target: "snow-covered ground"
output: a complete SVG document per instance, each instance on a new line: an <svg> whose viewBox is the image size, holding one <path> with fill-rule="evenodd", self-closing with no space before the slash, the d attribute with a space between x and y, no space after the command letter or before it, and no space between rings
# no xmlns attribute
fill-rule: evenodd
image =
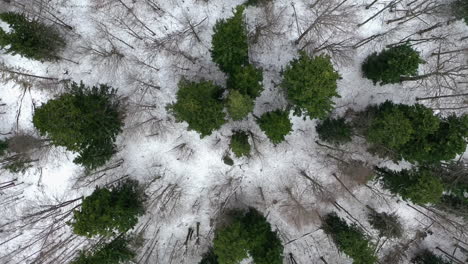
<svg viewBox="0 0 468 264"><path fill-rule="evenodd" d="M226 77L210 59L212 27L218 19L230 17L233 9L242 0L51 0L40 13L49 18L48 10L74 29L61 28L67 39L67 47L60 56L68 60L43 63L2 53L0 60L4 65L34 75L81 81L88 85L106 83L116 88L127 105L126 127L117 142L119 151L109 163L121 165L81 180L84 170L72 162L74 154L54 146L23 174L0 173L0 183L17 178L18 186L0 191L0 263L67 263L78 249L89 247L94 241L73 237L69 227L51 217L34 222L26 216L55 204L90 194L97 185L102 186L126 176L148 185L147 193L152 193L147 211L134 231L143 237L135 263L197 263L210 244L217 219L225 209L254 207L265 214L268 220L279 233L285 247L285 263L290 263L291 254L298 263L325 263L352 263L320 229L320 217L334 210L350 222L360 223L379 246L378 256L383 257L399 245L409 244L405 264L419 248L426 247L439 254L435 247L453 253L457 243L468 243L464 228L452 225L422 207L406 203L371 183L360 182L344 169L342 161L361 161L368 169L376 165L396 168L410 165L405 163L397 164L374 157L366 151L365 141L358 137L338 151L317 144L316 121L291 116L294 131L279 145L273 146L256 124L252 116L241 122L229 122L210 136L201 139L195 131L187 131L187 123L175 123L173 117L166 112L165 105L175 101L178 81L182 78L197 80L208 79L224 86ZM306 43L311 42L304 50L310 51L324 43L336 43L344 39L346 45L351 46L372 35L387 33L357 48L348 47L331 55L336 68L342 77L338 84L341 98L336 98L336 115L344 115L349 109L362 110L368 105L390 100L400 103L413 104L416 97L464 93L467 85L434 87L435 79L376 87L360 73L360 65L367 55L414 34L412 40L447 35L446 40L425 42L414 46L428 63L421 66L420 74L430 72L437 62L433 54L443 43L442 50L454 50L466 47L467 42L459 39L468 34L468 27L460 20L420 35L414 33L451 18L442 14L429 15L425 14L398 26L403 20L387 24L388 20L404 16L398 9L428 1L379 1L367 9L372 0L322 1L311 9L313 0L274 0L270 7L248 7L245 14L249 32L253 37L257 25L270 25L250 48L251 63L263 69L265 90L257 100L254 113L258 116L267 111L285 106L284 94L280 89L281 71ZM34 78L25 78L26 83L3 76L4 81L0 90L1 133L35 132L31 121L34 106L44 103L63 91L57 83ZM378 233L367 224L367 205L379 211L395 212L400 216L405 229L404 237L399 240L378 241ZM253 132L255 149L250 158L234 159L234 166L224 165L222 158L228 150L229 139L233 129L247 129ZM343 4L329 16L335 26L322 25L311 31L299 44L294 43L316 18L339 4ZM443 101L420 101L433 108L453 108L458 99L448 99ZM184 245L189 226L195 228L200 223L200 240L193 239ZM362 26L356 26L385 7L391 2L399 2L394 11L387 9ZM466 63L465 54L459 53L448 64ZM427 230L431 232L426 238L413 240L418 232ZM4 10L22 10L17 6L3 4ZM316 188L305 175L320 183L324 189ZM462 260L467 259L459 249L453 255ZM112 50L116 51L106 57L101 55ZM33 4L25 10L36 10ZM445 115L448 110L436 110ZM98 179L88 184L93 177Z"/></svg>

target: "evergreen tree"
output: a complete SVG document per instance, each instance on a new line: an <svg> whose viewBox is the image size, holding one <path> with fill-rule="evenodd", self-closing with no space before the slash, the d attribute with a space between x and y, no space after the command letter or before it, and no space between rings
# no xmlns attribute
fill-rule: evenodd
<svg viewBox="0 0 468 264"><path fill-rule="evenodd" d="M278 110L269 112L263 114L257 121L262 131L264 131L267 136L273 144L278 144L284 141L286 135L292 131L292 125L289 119L287 111Z"/></svg>
<svg viewBox="0 0 468 264"><path fill-rule="evenodd" d="M234 216L231 223L226 227L216 230L214 242L214 252L217 257L219 263L228 264L237 264L250 255L253 259L255 264L283 264L283 247L276 233L271 230L271 226L266 220L264 216L251 207L247 213L237 212Z"/></svg>
<svg viewBox="0 0 468 264"><path fill-rule="evenodd" d="M212 39L212 44L211 55L214 62L217 63L221 70L226 73L231 74L238 68L248 64L248 45L247 32L243 16L244 6L240 5L236 9L233 17L225 20L218 20L213 28L214 32Z"/></svg>
<svg viewBox="0 0 468 264"><path fill-rule="evenodd" d="M317 124L316 129L320 139L326 142L334 144L343 144L351 141L352 133L352 126L348 123L347 123L345 119L341 117L339 118L330 118L330 117Z"/></svg>
<svg viewBox="0 0 468 264"><path fill-rule="evenodd" d="M62 146L71 151L76 151L80 155L73 161L82 165L89 169L93 169L102 165L111 158L115 151L115 147L114 142L123 125L122 119L122 115L119 110L119 102L116 96L116 90L106 85L93 86L92 88L86 87L83 83L79 84L73 82L70 86L70 92L62 95L55 99L50 100L36 109L33 118L33 124L37 128L41 135L49 137L54 145Z"/></svg>
<svg viewBox="0 0 468 264"><path fill-rule="evenodd" d="M418 204L437 203L440 199L444 190L444 186L440 179L434 175L430 170L423 168L408 170L404 169L400 171L394 171L383 168L376 168L377 178L383 185L383 187L387 189L394 194L398 194L405 200L410 200L414 203Z"/></svg>
<svg viewBox="0 0 468 264"><path fill-rule="evenodd" d="M213 248L209 248L209 250L205 253L203 254L202 259L199 263L200 264L219 264L218 259L215 253L214 252Z"/></svg>
<svg viewBox="0 0 468 264"><path fill-rule="evenodd" d="M466 148L468 133L468 116L466 115L459 117L453 115L446 118L442 118L434 115L432 110L420 104L416 104L411 106L400 104L394 104L387 100L386 102L377 106L371 106L367 108L365 115L369 117L370 121L363 130L368 141L374 145L374 150L381 147L388 152L379 153L387 156L389 152L393 153L396 160L404 159L410 162L415 162L436 163L442 160L449 160L464 152Z"/></svg>
<svg viewBox="0 0 468 264"><path fill-rule="evenodd" d="M70 264L117 264L126 262L131 260L135 255L135 254L132 250L128 248L127 244L129 242L127 238L120 236L115 239L109 243L99 247L97 250L91 251L81 251L77 257Z"/></svg>
<svg viewBox="0 0 468 264"><path fill-rule="evenodd" d="M2 139L4 140L0 140L0 156L2 156L6 154L8 150L8 140L6 139Z"/></svg>
<svg viewBox="0 0 468 264"><path fill-rule="evenodd" d="M373 228L378 230L381 237L384 236L388 238L400 238L403 234L403 228L399 220L398 216L394 213L389 214L385 212L378 213L374 210L371 210L368 215L369 222Z"/></svg>
<svg viewBox="0 0 468 264"><path fill-rule="evenodd" d="M233 120L241 120L245 118L249 113L253 111L254 106L254 102L253 101L249 96L241 94L239 91L235 90L231 90L228 96L227 101L227 110L230 116Z"/></svg>
<svg viewBox="0 0 468 264"><path fill-rule="evenodd" d="M233 74L230 75L227 81L227 85L229 89L238 90L241 94L250 96L253 100L254 99L259 96L264 89L262 84L263 78L263 74L261 70L256 68L250 64L244 65L246 66L237 67Z"/></svg>
<svg viewBox="0 0 468 264"><path fill-rule="evenodd" d="M420 57L419 52L415 51L411 46L404 44L405 45L394 46L379 53L375 52L368 56L362 64L362 70L365 77L373 81L374 85L379 82L380 85L397 83L401 81L400 76L412 76L417 75L418 68L420 63L424 63Z"/></svg>
<svg viewBox="0 0 468 264"><path fill-rule="evenodd" d="M250 150L251 149L250 145L248 141L248 134L242 131L238 131L233 134L231 138L230 147L232 151L235 155L236 157L249 156Z"/></svg>
<svg viewBox="0 0 468 264"><path fill-rule="evenodd" d="M340 251L342 251L353 259L353 264L372 264L377 262L378 258L374 254L374 245L369 240L355 224L349 225L334 213L329 213L326 217L322 227L325 233L330 235Z"/></svg>
<svg viewBox="0 0 468 264"><path fill-rule="evenodd" d="M60 58L56 55L65 45L65 41L55 29L36 20L28 20L25 15L12 12L0 13L0 20L8 23L11 30L10 32L5 32L0 27L0 48L5 49L7 53L18 54L30 59L51 61Z"/></svg>
<svg viewBox="0 0 468 264"><path fill-rule="evenodd" d="M221 98L223 91L221 87L217 86L210 81L192 82L182 80L179 84L179 89L177 93L177 102L168 106L168 108L175 117L178 122L186 121L188 124L189 130L195 130L203 137L211 134L215 130L220 128L225 122L225 115L223 111L223 103Z"/></svg>
<svg viewBox="0 0 468 264"><path fill-rule="evenodd" d="M468 24L468 1L464 0L457 0L453 2L452 1L451 7L453 15L458 19L463 19L466 24Z"/></svg>
<svg viewBox="0 0 468 264"><path fill-rule="evenodd" d="M300 52L300 58L292 60L283 73L283 80L281 85L286 92L288 100L295 106L295 110L294 114L299 116L305 114L311 118L322 118L329 114L333 107L332 97L339 97L337 90L337 80L341 77L335 70L328 56L318 56L311 58L304 52Z"/></svg>
<svg viewBox="0 0 468 264"><path fill-rule="evenodd" d="M445 260L441 257L434 254L428 250L426 249L421 252L411 260L411 263L416 264L450 264L451 262L447 260Z"/></svg>
<svg viewBox="0 0 468 264"><path fill-rule="evenodd" d="M143 199L137 182L132 180L127 180L110 190L106 188L97 188L91 195L84 198L80 210L75 210L71 224L74 233L83 236L92 237L96 235L111 236L118 232L122 233L134 227L138 221L138 216L144 214Z"/></svg>

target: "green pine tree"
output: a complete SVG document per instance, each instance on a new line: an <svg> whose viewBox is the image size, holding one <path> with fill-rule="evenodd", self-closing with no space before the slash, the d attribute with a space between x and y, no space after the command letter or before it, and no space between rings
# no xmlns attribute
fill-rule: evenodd
<svg viewBox="0 0 468 264"><path fill-rule="evenodd" d="M351 124L347 123L345 119L341 117L339 118L330 118L330 117L317 124L316 129L320 139L326 142L334 144L343 144L351 141L353 131Z"/></svg>
<svg viewBox="0 0 468 264"><path fill-rule="evenodd" d="M401 81L400 77L405 76L413 76L417 75L419 64L424 62L420 57L419 52L415 51L411 46L404 44L405 45L394 46L379 53L375 52L368 56L362 64L362 70L365 77L373 81L374 85L379 82L381 85L397 83Z"/></svg>
<svg viewBox="0 0 468 264"><path fill-rule="evenodd" d="M398 194L405 200L409 200L414 203L423 205L429 203L437 203L440 199L444 190L444 186L441 180L433 174L431 170L424 168L414 169L408 170L404 169L400 171L394 171L384 168L376 168L377 175L377 179L382 183L384 188L387 189L394 194Z"/></svg>
<svg viewBox="0 0 468 264"><path fill-rule="evenodd" d="M56 29L50 26L44 24L36 20L29 20L25 15L12 12L0 13L0 20L8 23L11 30L10 32L5 32L0 27L0 48L5 49L7 53L18 54L30 59L51 61L59 59L58 53L65 46L65 42Z"/></svg>
<svg viewBox="0 0 468 264"><path fill-rule="evenodd" d="M299 116L304 113L311 118L322 118L328 115L333 108L333 104L332 97L339 97L337 91L337 80L341 77L335 70L328 56L318 56L311 58L304 52L300 52L300 58L292 60L283 73L283 80L281 85L286 92L288 100L295 106L295 110L294 114Z"/></svg>
<svg viewBox="0 0 468 264"><path fill-rule="evenodd" d="M202 260L197 264L219 264L218 259L215 253L214 252L213 248L209 248L209 250L205 253L202 256Z"/></svg>
<svg viewBox="0 0 468 264"><path fill-rule="evenodd" d="M236 157L249 156L250 151L251 149L250 145L248 141L248 134L242 131L236 131L231 137L230 147L232 151L235 155Z"/></svg>
<svg viewBox="0 0 468 264"><path fill-rule="evenodd" d="M417 255L411 260L411 263L416 264L450 264L451 262L442 258L443 257L438 256L426 249L425 249Z"/></svg>
<svg viewBox="0 0 468 264"><path fill-rule="evenodd" d="M237 264L250 255L253 259L255 264L283 264L283 247L276 233L271 230L271 226L267 221L264 216L251 207L247 213L236 211L231 222L228 226L216 230L214 242L214 252L219 263L228 264Z"/></svg>
<svg viewBox="0 0 468 264"><path fill-rule="evenodd" d="M234 120L241 120L247 117L249 113L253 111L254 106L254 102L253 101L249 96L241 94L239 91L235 90L231 90L229 93L227 100L227 110L229 114L230 117Z"/></svg>
<svg viewBox="0 0 468 264"><path fill-rule="evenodd" d="M378 258L374 254L374 249L375 247L355 224L349 225L334 213L330 213L325 218L322 228L324 232L331 236L340 251L341 251L353 259L353 264L372 264L377 262Z"/></svg>
<svg viewBox="0 0 468 264"><path fill-rule="evenodd" d="M179 89L177 93L177 102L168 106L168 110L173 114L178 122L187 122L188 124L189 130L194 130L199 133L203 137L210 135L214 130L218 129L226 122L223 110L223 102L221 98L223 91L221 87L217 86L210 81L194 82L183 80L179 82Z"/></svg>
<svg viewBox="0 0 468 264"><path fill-rule="evenodd" d="M227 81L227 85L229 89L239 91L241 94L250 96L253 100L254 99L259 96L264 89L262 83L263 79L263 75L262 70L255 68L252 64L247 64L247 65L236 68L234 72L229 77Z"/></svg>
<svg viewBox="0 0 468 264"><path fill-rule="evenodd" d="M292 125L289 119L288 111L279 110L268 112L263 114L257 121L262 131L264 131L267 136L273 144L278 144L284 141L286 135L292 131Z"/></svg>
<svg viewBox="0 0 468 264"><path fill-rule="evenodd" d="M248 64L248 42L246 26L243 17L244 5L239 5L234 12L234 16L225 20L218 20L213 28L214 32L212 39L212 43L211 56L214 62L217 63L221 70L226 73L231 74L238 68Z"/></svg>
<svg viewBox="0 0 468 264"><path fill-rule="evenodd" d="M46 136L51 140L54 145L62 146L71 151L79 152L79 156L73 161L82 165L89 169L93 169L102 165L111 158L115 151L114 143L117 135L121 131L123 117L119 107L119 102L116 95L116 90L106 85L93 86L92 88L86 87L83 83L79 84L73 82L70 86L70 92L63 94L57 98L51 100L37 108L34 113L33 120L34 125L42 136Z"/></svg>
<svg viewBox="0 0 468 264"><path fill-rule="evenodd" d="M379 235L382 237L384 236L388 238L400 238L403 234L403 228L399 220L398 216L394 213L389 214L385 212L379 213L374 210L370 210L368 216L369 222L373 228L379 231Z"/></svg>
<svg viewBox="0 0 468 264"><path fill-rule="evenodd" d="M70 224L75 234L88 237L92 237L98 235L107 236L111 236L117 233L123 233L134 227L138 221L138 216L144 214L143 199L142 194L137 182L132 180L128 180L111 189L97 187L91 195L84 198L80 210L74 210L73 219Z"/></svg>
<svg viewBox="0 0 468 264"><path fill-rule="evenodd" d="M128 246L129 240L123 236L119 236L107 244L100 246L96 249L91 251L80 251L79 255L69 264L115 264L124 263L131 260L136 255Z"/></svg>
<svg viewBox="0 0 468 264"><path fill-rule="evenodd" d="M456 0L451 3L451 10L454 16L458 19L463 19L466 24L468 24L468 1L464 0Z"/></svg>

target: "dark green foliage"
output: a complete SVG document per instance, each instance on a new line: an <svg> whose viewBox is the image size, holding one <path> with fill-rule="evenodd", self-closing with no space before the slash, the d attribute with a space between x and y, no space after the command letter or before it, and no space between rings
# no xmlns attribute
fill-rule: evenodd
<svg viewBox="0 0 468 264"><path fill-rule="evenodd" d="M77 257L70 264L116 264L123 263L129 261L136 255L127 245L129 241L124 237L118 237L109 243L99 247L95 250L91 251L81 251Z"/></svg>
<svg viewBox="0 0 468 264"><path fill-rule="evenodd" d="M243 12L245 8L243 5L237 7L233 17L225 20L221 20L217 21L213 29L214 33L212 37L212 44L211 55L214 62L217 63L221 70L226 73L231 74L238 68L248 64L248 43L246 27L243 18Z"/></svg>
<svg viewBox="0 0 468 264"><path fill-rule="evenodd" d="M352 126L346 122L345 118L339 117L341 118L328 118L317 124L316 129L320 139L326 142L336 144L343 144L351 141L352 133L353 133Z"/></svg>
<svg viewBox="0 0 468 264"><path fill-rule="evenodd" d="M435 205L437 209L443 210L444 211L450 213L468 220L468 199L463 197L463 198L457 195L451 194L443 194L439 202Z"/></svg>
<svg viewBox="0 0 468 264"><path fill-rule="evenodd" d="M0 46L2 49L9 45L9 46L6 50L7 53L18 54L27 58L38 60L45 60L49 61L58 59L57 53L65 46L65 41L53 27L43 24L36 20L28 20L25 15L10 12L0 14L0 19L9 24L11 31L7 33L0 28Z"/></svg>
<svg viewBox="0 0 468 264"><path fill-rule="evenodd" d="M465 23L467 23L468 25L468 1L464 0L457 0L453 2L452 1L451 7L453 15L458 19L463 19Z"/></svg>
<svg viewBox="0 0 468 264"><path fill-rule="evenodd" d="M110 190L106 188L97 188L91 195L84 198L81 206L81 210L75 210L73 220L71 224L74 234L90 237L97 235L107 236L111 236L119 232L125 232L134 227L138 220L138 216L144 213L142 194L137 182L132 180L127 180Z"/></svg>
<svg viewBox="0 0 468 264"><path fill-rule="evenodd" d="M235 155L236 157L249 156L250 150L251 149L250 145L248 141L248 134L242 131L238 131L233 134L231 138L230 147L232 151Z"/></svg>
<svg viewBox="0 0 468 264"><path fill-rule="evenodd" d="M219 264L217 257L214 252L213 248L210 248L207 252L203 254L202 259L199 263L200 264Z"/></svg>
<svg viewBox="0 0 468 264"><path fill-rule="evenodd" d="M406 45L394 46L379 53L375 52L368 56L363 63L362 70L365 77L373 81L375 85L379 81L380 85L396 83L400 82L400 76L413 76L417 74L419 64L423 62L419 55L419 52L415 51L410 45L404 44Z"/></svg>
<svg viewBox="0 0 468 264"><path fill-rule="evenodd" d="M447 260L445 260L441 257L434 254L428 250L427 249L421 252L411 260L411 263L418 264L450 264L451 262Z"/></svg>
<svg viewBox="0 0 468 264"><path fill-rule="evenodd" d="M403 233L403 228L399 220L398 216L394 213L389 214L385 212L378 213L374 210L371 210L368 215L369 222L374 229L378 230L381 237L384 236L388 238L400 238Z"/></svg>
<svg viewBox="0 0 468 264"><path fill-rule="evenodd" d="M232 159L229 155L225 155L223 158L224 165L225 164L229 166L233 166L234 165L234 161Z"/></svg>
<svg viewBox="0 0 468 264"><path fill-rule="evenodd" d="M62 95L55 99L50 100L36 109L33 118L33 124L37 128L41 135L49 137L54 145L65 146L68 150L78 152L79 156L73 161L82 165L89 169L93 169L102 165L111 158L115 151L115 147L114 142L123 125L121 113L119 111L119 102L116 97L116 90L106 85L93 86L92 88L85 87L83 83L79 84L73 82L70 86L70 92Z"/></svg>
<svg viewBox="0 0 468 264"><path fill-rule="evenodd" d="M374 254L374 245L369 240L355 224L349 225L334 213L329 213L326 217L322 227L325 233L331 236L340 251L342 251L353 259L353 264L369 264L376 263L378 259Z"/></svg>
<svg viewBox="0 0 468 264"><path fill-rule="evenodd" d="M440 179L432 173L430 169L423 168L408 170L394 171L383 168L376 168L377 178L383 185L383 187L387 189L394 194L398 194L405 200L410 200L414 203L418 204L437 203L440 199L444 190L444 186Z"/></svg>
<svg viewBox="0 0 468 264"><path fill-rule="evenodd" d="M365 114L370 120L363 131L368 141L376 147L380 147L394 154L394 158L398 160L404 159L410 162L417 162L436 163L442 160L450 160L456 157L456 155L463 153L466 148L468 133L468 116L466 115L459 117L452 115L445 118L434 116L433 111L420 104L411 105L395 104L389 101L387 101L382 104L368 107ZM383 155L389 154L384 152Z"/></svg>
<svg viewBox="0 0 468 264"><path fill-rule="evenodd" d="M271 226L266 220L264 216L252 208L245 214L237 211L232 222L226 227L218 229L215 234L214 245L214 252L218 258L219 263L228 264L237 264L249 255L253 258L255 264L283 264L283 247L276 233L271 230Z"/></svg>
<svg viewBox="0 0 468 264"><path fill-rule="evenodd" d="M289 119L287 111L278 110L270 112L264 113L257 121L262 131L264 131L267 136L273 144L278 144L284 141L286 135L292 131L292 125Z"/></svg>
<svg viewBox="0 0 468 264"><path fill-rule="evenodd" d="M223 112L223 103L221 99L223 91L221 87L217 86L210 81L194 82L183 80L179 82L179 89L177 93L177 102L168 106L168 108L176 118L177 122L181 122L185 121L189 124L189 129L197 131L203 137L211 134L213 130L220 128L225 122L225 115Z"/></svg>
<svg viewBox="0 0 468 264"><path fill-rule="evenodd" d="M8 140L6 139L2 140L0 140L0 156L2 156L6 154L8 150Z"/></svg>
<svg viewBox="0 0 468 264"><path fill-rule="evenodd" d="M241 94L250 96L253 100L254 99L259 96L264 89L262 83L263 79L263 75L262 70L255 68L252 64L247 64L247 65L239 67L230 75L227 81L227 85L229 89L238 90Z"/></svg>
<svg viewBox="0 0 468 264"><path fill-rule="evenodd" d="M228 96L227 101L227 110L229 114L230 117L234 120L241 120L247 117L248 114L253 111L254 106L254 102L253 101L249 96L239 93L239 91L235 90L231 90Z"/></svg>
<svg viewBox="0 0 468 264"><path fill-rule="evenodd" d="M258 6L263 4L267 4L268 3L273 2L273 0L247 0L245 3L245 5L250 6Z"/></svg>
<svg viewBox="0 0 468 264"><path fill-rule="evenodd" d="M311 58L305 53L301 51L299 59L292 60L283 73L283 80L281 85L286 92L288 100L295 106L295 110L294 114L299 116L305 114L312 118L322 118L328 115L333 108L334 104L331 97L339 97L337 90L337 81L340 77L333 67L328 56L318 56Z"/></svg>

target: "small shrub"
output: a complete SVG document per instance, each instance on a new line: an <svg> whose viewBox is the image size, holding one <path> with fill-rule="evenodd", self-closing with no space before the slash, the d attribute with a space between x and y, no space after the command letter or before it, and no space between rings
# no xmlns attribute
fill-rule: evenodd
<svg viewBox="0 0 468 264"><path fill-rule="evenodd" d="M341 117L336 119L332 118L328 118L321 122L316 126L316 129L320 139L326 142L334 144L343 144L351 141L353 131L351 125L343 118Z"/></svg>
<svg viewBox="0 0 468 264"><path fill-rule="evenodd" d="M0 140L0 156L1 156L5 155L8 151L8 140L6 139L2 140Z"/></svg>
<svg viewBox="0 0 468 264"><path fill-rule="evenodd" d="M430 170L424 168L408 170L394 171L383 168L376 168L377 175L377 179L382 183L384 188L395 194L399 194L404 200L409 200L417 204L437 203L440 199L444 190L444 186L440 179L434 175Z"/></svg>
<svg viewBox="0 0 468 264"><path fill-rule="evenodd" d="M11 29L11 32L4 32L0 27L0 46L2 49L6 48L6 53L18 54L30 59L51 61L58 60L58 56L57 54L65 45L65 41L55 29L36 20L28 20L25 15L12 12L0 13L0 20L8 23Z"/></svg>
<svg viewBox="0 0 468 264"><path fill-rule="evenodd" d="M368 215L369 222L374 229L378 230L381 237L384 236L388 238L400 238L403 233L403 229L399 220L398 216L394 213L387 214L386 212L379 213L374 210L371 210Z"/></svg>
<svg viewBox="0 0 468 264"><path fill-rule="evenodd" d="M292 131L292 125L289 119L287 111L277 110L276 111L268 112L262 115L257 121L262 131L264 131L267 136L273 144L278 144L284 141L286 135Z"/></svg>
<svg viewBox="0 0 468 264"><path fill-rule="evenodd" d="M70 264L117 264L126 262L131 260L136 255L127 245L129 241L124 237L118 237L109 243L99 247L98 249L90 252L85 251L81 251L77 257Z"/></svg>
<svg viewBox="0 0 468 264"><path fill-rule="evenodd" d="M254 102L253 101L249 96L241 94L236 90L231 90L227 99L227 110L229 114L230 117L234 120L241 120L247 117L248 114L253 111L254 106Z"/></svg>
<svg viewBox="0 0 468 264"><path fill-rule="evenodd" d="M70 86L70 92L62 95L55 99L50 100L36 109L33 118L33 123L41 135L49 137L53 144L67 148L68 150L78 152L79 156L73 161L82 165L88 169L93 169L102 165L111 158L115 151L115 147L114 142L123 125L123 118L119 108L120 104L116 96L116 90L106 85L93 86L92 88L86 87L83 83L79 84L73 82Z"/></svg>
<svg viewBox="0 0 468 264"><path fill-rule="evenodd" d="M411 263L416 264L450 264L451 262L442 258L442 257L436 255L426 249L427 250L425 250L421 252L411 260Z"/></svg>
<svg viewBox="0 0 468 264"><path fill-rule="evenodd" d="M250 145L248 141L248 134L242 131L238 131L233 134L231 138L230 147L233 153L234 153L236 157L249 156L250 150L251 149Z"/></svg>
<svg viewBox="0 0 468 264"><path fill-rule="evenodd" d="M225 20L218 20L213 28L214 32L212 39L212 43L211 56L214 62L217 63L221 70L226 73L231 74L238 68L248 64L248 41L245 23L243 19L243 12L245 8L242 4L236 8L233 17Z"/></svg>
<svg viewBox="0 0 468 264"><path fill-rule="evenodd" d="M138 216L144 213L143 202L141 192L136 181L128 180L110 190L106 188L97 188L91 195L84 198L80 210L75 210L73 216L73 221L70 223L75 234L88 237L92 237L96 235L111 236L118 232L125 232L134 227L138 221Z"/></svg>
<svg viewBox="0 0 468 264"><path fill-rule="evenodd" d="M295 110L294 114L299 116L303 113L307 115L311 118L322 118L328 115L333 108L332 97L339 97L337 90L337 80L341 77L335 70L328 56L318 56L311 58L305 53L301 51L299 59L292 60L283 73L283 80L281 85L286 92L288 100L295 106Z"/></svg>
<svg viewBox="0 0 468 264"><path fill-rule="evenodd" d="M179 122L187 121L189 129L197 131L203 137L211 134L213 130L219 129L225 122L225 115L223 111L223 103L221 99L223 91L221 87L217 86L210 81L192 82L182 80L179 84L179 89L177 93L177 102L168 106L168 108L175 117L178 123Z"/></svg>
<svg viewBox="0 0 468 264"><path fill-rule="evenodd" d="M261 70L255 68L253 65L250 64L236 68L233 74L230 75L227 81L227 85L229 89L238 90L241 94L250 96L253 100L254 99L259 96L264 89L262 84L263 78L263 74Z"/></svg>
<svg viewBox="0 0 468 264"><path fill-rule="evenodd" d="M410 45L404 44L406 45L394 46L379 53L375 52L368 56L362 64L362 70L365 77L373 81L374 85L379 82L380 85L397 83L401 81L400 76L413 76L417 74L419 64L423 62L419 55L419 52L415 51Z"/></svg>
<svg viewBox="0 0 468 264"><path fill-rule="evenodd" d="M377 262L378 258L374 254L374 246L356 225L349 225L334 213L331 213L326 216L325 221L322 226L322 228L326 233L330 235L340 251L342 251L353 259L353 263L360 264L372 264Z"/></svg>

